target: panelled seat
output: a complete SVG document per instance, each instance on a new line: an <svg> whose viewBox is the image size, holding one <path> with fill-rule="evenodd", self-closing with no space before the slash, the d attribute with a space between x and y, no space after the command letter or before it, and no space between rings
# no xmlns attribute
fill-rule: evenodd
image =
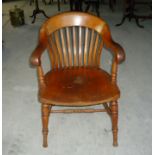
<svg viewBox="0 0 155 155"><path fill-rule="evenodd" d="M46 87L45 88L40 90L40 101L44 103L56 105L71 106L80 106L93 105L97 104L111 101L113 99L117 100L119 98L120 94L119 90L116 84L111 83L111 78L109 74L99 68L81 67L80 68L76 67L77 68L72 68L53 71L48 72L45 76Z"/></svg>

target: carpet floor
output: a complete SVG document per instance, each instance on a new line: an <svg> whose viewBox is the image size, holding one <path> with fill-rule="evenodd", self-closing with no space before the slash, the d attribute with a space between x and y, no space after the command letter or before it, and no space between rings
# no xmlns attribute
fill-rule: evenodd
<svg viewBox="0 0 155 155"><path fill-rule="evenodd" d="M3 120L2 124L3 134L3 155L81 155L151 155L151 142L152 102L151 98L152 90L151 91L152 81L151 63L152 55L152 21L150 20L141 21L145 28L142 29L137 27L134 20L130 22L127 20L121 27L115 27L115 24L120 22L122 15L121 7L116 7L115 12L112 12L107 5L101 5L100 10L101 18L105 19L110 26L113 39L118 42L124 47L126 54L126 61L119 66L118 83L122 92L119 102L119 146L115 148L112 145L112 135L110 119L106 113L80 114L55 114L51 115L49 125L49 145L46 149L42 147L42 141L40 103L38 102L37 95L37 90L38 86L37 81L36 70L31 68L29 65L29 58L38 41L38 34L41 24L46 20L42 15L38 15L35 23L31 24L32 19L29 16L31 15L34 8L34 3L31 7L27 1L19 1L15 2L3 3L2 17L3 21L2 25L3 31L2 38L3 36L3 62L2 70L3 72L3 101L2 108ZM14 27L10 24L9 15L9 10L15 5L17 5L23 9L25 14L25 25L20 27ZM47 15L51 16L58 13L56 2L52 5L45 5L40 1L40 8L44 9ZM102 57L101 66L109 70L111 55L107 52L103 52ZM43 60L47 61L43 64L46 72L49 68L49 63L47 58L47 54L43 54ZM69 10L68 4L61 4L61 11Z"/></svg>

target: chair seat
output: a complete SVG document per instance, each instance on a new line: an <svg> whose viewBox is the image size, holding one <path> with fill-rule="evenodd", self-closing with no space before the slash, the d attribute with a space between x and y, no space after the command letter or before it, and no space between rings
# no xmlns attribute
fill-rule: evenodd
<svg viewBox="0 0 155 155"><path fill-rule="evenodd" d="M75 106L79 106L94 105L111 101L116 100L120 97L120 93L119 89L116 84L112 83L111 81L111 77L108 73L103 70L99 68L89 67L73 67L75 68L70 68L58 70L54 70L49 72L45 75L45 80L46 86L42 89L40 89L39 94L39 98L42 103L45 103L54 105Z"/></svg>

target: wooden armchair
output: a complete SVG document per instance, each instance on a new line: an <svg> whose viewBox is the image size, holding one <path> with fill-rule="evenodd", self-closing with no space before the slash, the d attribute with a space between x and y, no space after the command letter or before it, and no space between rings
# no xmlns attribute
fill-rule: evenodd
<svg viewBox="0 0 155 155"><path fill-rule="evenodd" d="M93 15L87 13L77 12L67 12L65 13L61 13L52 17L46 21L43 25L40 30L39 41L38 45L32 54L30 60L31 64L37 68L38 75L39 81L39 99L41 103L42 108L43 142L43 146L47 148L48 122L50 113L61 113L102 112L107 112L111 118L112 122L113 140L113 145L117 147L117 135L118 109L118 105L117 101L120 96L120 92L118 87L116 83L117 77L117 72L118 64L125 60L125 54L123 48L117 43L112 40L109 27L105 21ZM111 74L109 74L105 71L100 68L100 59L103 46L110 50L113 56L111 71ZM51 62L51 69L48 73L44 74L41 63L41 55L46 49L48 50ZM104 109L94 109L90 108L84 109L72 109L52 110L52 106L67 106L71 107L89 106L96 105L99 104L103 104Z"/></svg>

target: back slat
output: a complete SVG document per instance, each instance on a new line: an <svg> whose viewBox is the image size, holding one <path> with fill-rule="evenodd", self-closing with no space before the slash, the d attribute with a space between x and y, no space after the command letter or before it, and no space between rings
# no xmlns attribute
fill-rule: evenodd
<svg viewBox="0 0 155 155"><path fill-rule="evenodd" d="M54 63L55 65L53 66L57 69L59 66L59 59L57 50L56 45L53 40L52 36L53 35L49 36L49 39L53 50L51 51L53 51Z"/></svg>
<svg viewBox="0 0 155 155"><path fill-rule="evenodd" d="M82 49L82 27L79 27L79 66L82 66L83 65L82 54L83 54Z"/></svg>
<svg viewBox="0 0 155 155"><path fill-rule="evenodd" d="M87 64L87 60L88 50L88 31L89 33L88 28L86 28L85 31L85 38L84 51L84 66L88 65Z"/></svg>
<svg viewBox="0 0 155 155"><path fill-rule="evenodd" d="M71 41L70 36L69 27L66 28L67 38L67 45L69 58L69 66L72 66L72 56L71 45Z"/></svg>
<svg viewBox="0 0 155 155"><path fill-rule="evenodd" d="M57 47L56 45L59 57L59 67L62 68L63 64L63 57L62 53L63 55L62 50L60 43L60 40L58 35L58 31L57 30L54 34L56 43Z"/></svg>
<svg viewBox="0 0 155 155"><path fill-rule="evenodd" d="M94 48L93 53L93 64L96 65L97 64L96 60L97 62L97 50L99 38L99 37L98 33L96 36Z"/></svg>
<svg viewBox="0 0 155 155"><path fill-rule="evenodd" d="M92 65L92 59L93 53L94 43L94 39L95 31L93 29L91 32L91 39L89 48L88 59L88 65Z"/></svg>
<svg viewBox="0 0 155 155"><path fill-rule="evenodd" d="M77 51L78 53L77 48L77 40L76 27L73 27L73 45L74 59L74 66L78 65L78 60L77 62L78 58L78 54Z"/></svg>
<svg viewBox="0 0 155 155"><path fill-rule="evenodd" d="M60 29L60 34L62 43L62 47L64 58L64 66L67 67L69 65L68 60L68 54L66 48L65 41L64 32L63 34L63 29Z"/></svg>
<svg viewBox="0 0 155 155"><path fill-rule="evenodd" d="M50 43L46 45L48 46L47 49L48 47L48 52L49 54L52 67L52 70L55 66L54 59L54 55L51 44ZM49 36L48 39L49 40ZM49 42L50 42L51 41L49 41Z"/></svg>
<svg viewBox="0 0 155 155"><path fill-rule="evenodd" d="M101 56L103 45L103 41L101 40L98 50L97 60L97 64L99 67L100 64L101 59L100 61L101 57Z"/></svg>

